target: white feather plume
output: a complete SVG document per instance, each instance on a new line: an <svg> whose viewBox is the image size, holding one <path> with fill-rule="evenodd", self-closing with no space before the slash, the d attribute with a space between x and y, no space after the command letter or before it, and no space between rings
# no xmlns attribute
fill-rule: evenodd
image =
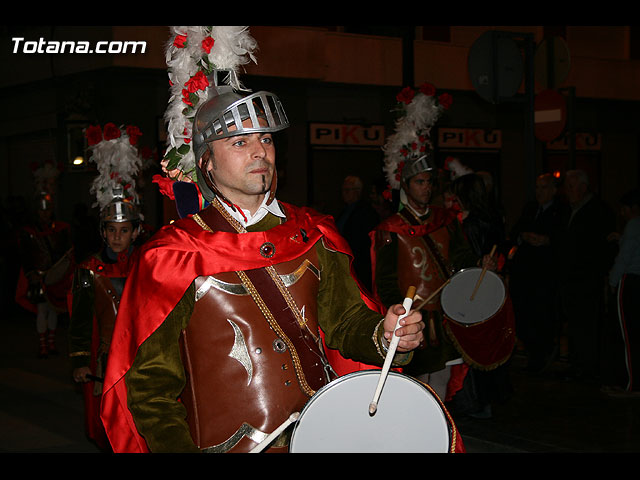
<svg viewBox="0 0 640 480"><path fill-rule="evenodd" d="M200 72L207 75L207 68L228 69L237 73L240 66L252 62L257 63L254 53L257 48L257 42L250 34L248 26L172 26L170 38L166 46L165 53L170 83L170 96L165 114L168 140L165 156L161 163L164 172L172 179L195 182L195 159L190 143L192 134L193 116L198 105L208 98L208 89L192 92L198 97L191 109L183 100L183 92L186 83ZM231 86L237 90L245 90L235 75L229 79ZM213 45L208 53L203 47L203 41L209 37L213 38ZM184 36L187 42L175 44L178 35Z"/></svg>
<svg viewBox="0 0 640 480"><path fill-rule="evenodd" d="M50 194L50 183L56 180L59 175L59 171L53 164L49 162L45 162L42 166L35 170L34 174L34 178L35 186L37 192L48 191Z"/></svg>
<svg viewBox="0 0 640 480"><path fill-rule="evenodd" d="M114 197L114 188L119 186L123 188L124 198L135 203L140 203L136 189L135 178L142 164L142 160L136 147L132 145L125 130L121 128L121 134L119 138L108 140L103 140L96 144L89 147L92 154L89 160L95 163L99 173L92 183L89 191L96 196L96 201L92 206L98 206L101 211Z"/></svg>
<svg viewBox="0 0 640 480"><path fill-rule="evenodd" d="M399 169L405 161L411 158L417 158L432 147L430 140L431 128L437 121L444 109L435 96L425 94L419 91L415 95L409 105L401 102L399 108L400 116L395 125L395 133L388 138L383 150L385 154L383 170L390 186L394 189L400 188L400 176Z"/></svg>

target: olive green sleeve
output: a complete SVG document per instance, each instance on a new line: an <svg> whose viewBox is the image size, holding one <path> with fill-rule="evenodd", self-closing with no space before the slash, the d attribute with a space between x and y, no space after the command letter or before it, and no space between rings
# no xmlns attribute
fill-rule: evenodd
<svg viewBox="0 0 640 480"><path fill-rule="evenodd" d="M69 355L71 360L72 368L88 367L90 365L94 319L94 310L95 294L92 271L79 267L74 274L72 286L72 306L68 333L69 347Z"/></svg>
<svg viewBox="0 0 640 480"><path fill-rule="evenodd" d="M189 321L194 304L194 287L193 282L178 304L156 331L141 345L135 358L132 367L125 376L128 395L128 406L139 432L145 439L152 452L200 452L193 442L186 419L186 410L178 399L187 382L181 358L179 337Z"/></svg>
<svg viewBox="0 0 640 480"><path fill-rule="evenodd" d="M368 308L362 299L358 285L350 274L349 257L344 254L328 250L319 242L316 248L318 252L321 269L321 278L318 299L318 315L319 323L325 335L325 341L328 347L339 351L343 357L367 364L380 366L384 362L385 348L382 339L383 330L382 325L383 315ZM394 359L394 364L399 365L407 363L412 355L398 353Z"/></svg>

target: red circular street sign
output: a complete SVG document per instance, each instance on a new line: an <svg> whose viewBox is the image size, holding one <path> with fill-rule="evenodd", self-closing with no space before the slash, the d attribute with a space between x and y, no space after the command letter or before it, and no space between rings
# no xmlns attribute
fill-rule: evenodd
<svg viewBox="0 0 640 480"><path fill-rule="evenodd" d="M563 132L566 122L567 111L565 98L559 93L554 90L547 89L541 92L535 97L534 104L534 113L535 135L540 141L547 142L556 139Z"/></svg>

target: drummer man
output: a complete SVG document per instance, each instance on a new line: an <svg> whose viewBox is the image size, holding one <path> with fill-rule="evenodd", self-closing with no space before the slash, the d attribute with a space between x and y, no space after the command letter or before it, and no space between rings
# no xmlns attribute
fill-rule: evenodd
<svg viewBox="0 0 640 480"><path fill-rule="evenodd" d="M196 161L197 186L210 205L199 212L164 227L144 245L125 287L113 337L105 381L102 417L115 452L247 452L281 425L321 387L333 378L327 356L338 351L345 358L381 366L397 319L405 311L401 305L393 305L386 313L361 291L350 270L351 256L345 240L338 234L331 217L276 200L275 148L272 134L289 126L278 97L270 93L240 94L225 86L216 88L196 112L192 142ZM421 313L412 311L401 323L397 361L406 362L423 339ZM271 445L270 451L287 451L287 431Z"/></svg>
<svg viewBox="0 0 640 480"><path fill-rule="evenodd" d="M418 298L426 300L444 284L454 272L462 268L476 265L476 260L464 235L455 210L430 204L437 181L438 171L431 153L417 158L408 159L401 170L400 193L401 205L399 211L379 224L371 234L375 294L385 306L390 306L403 299L403 291L410 285L416 286ZM446 397L451 365L462 364L462 359L444 331L440 298L437 294L422 309L423 320L426 324L425 343L415 352L411 363L402 370L429 384L444 401Z"/></svg>

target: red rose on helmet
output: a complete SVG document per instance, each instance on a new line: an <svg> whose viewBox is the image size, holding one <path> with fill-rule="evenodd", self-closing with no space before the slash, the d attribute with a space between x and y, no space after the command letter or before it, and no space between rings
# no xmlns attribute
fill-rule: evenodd
<svg viewBox="0 0 640 480"><path fill-rule="evenodd" d="M448 109L451 105L453 100L451 95L447 93L442 93L438 98L439 103L446 109Z"/></svg>
<svg viewBox="0 0 640 480"><path fill-rule="evenodd" d="M121 136L121 132L120 130L115 124L111 123L107 123L104 128L104 139L108 141L109 140L117 139Z"/></svg>
<svg viewBox="0 0 640 480"><path fill-rule="evenodd" d="M188 36L179 34L175 37L173 44L175 46L178 48L184 48Z"/></svg>
<svg viewBox="0 0 640 480"><path fill-rule="evenodd" d="M137 126L131 126L131 125L126 127L126 132L129 137L129 141L131 145L136 145L138 138L143 134Z"/></svg>
<svg viewBox="0 0 640 480"><path fill-rule="evenodd" d="M182 89L182 94L183 96L182 101L186 104L190 106L194 106L193 105L189 98L189 91L185 89Z"/></svg>
<svg viewBox="0 0 640 480"><path fill-rule="evenodd" d="M204 51L208 54L209 54L211 50L214 45L215 41L212 37L209 36L202 40L202 47Z"/></svg>
<svg viewBox="0 0 640 480"><path fill-rule="evenodd" d="M436 91L436 90L435 86L429 83L425 83L420 86L419 91L426 96L431 96L435 95Z"/></svg>
<svg viewBox="0 0 640 480"><path fill-rule="evenodd" d="M402 102L406 104L410 104L414 97L415 93L411 87L405 87L396 97L397 101Z"/></svg>
<svg viewBox="0 0 640 480"><path fill-rule="evenodd" d="M198 90L204 90L210 85L208 80L202 71L198 71L195 75L188 80L185 84L189 93L195 92Z"/></svg>
<svg viewBox="0 0 640 480"><path fill-rule="evenodd" d="M95 145L101 142L103 138L102 133L100 126L88 126L85 131L85 135L87 139L89 146Z"/></svg>

